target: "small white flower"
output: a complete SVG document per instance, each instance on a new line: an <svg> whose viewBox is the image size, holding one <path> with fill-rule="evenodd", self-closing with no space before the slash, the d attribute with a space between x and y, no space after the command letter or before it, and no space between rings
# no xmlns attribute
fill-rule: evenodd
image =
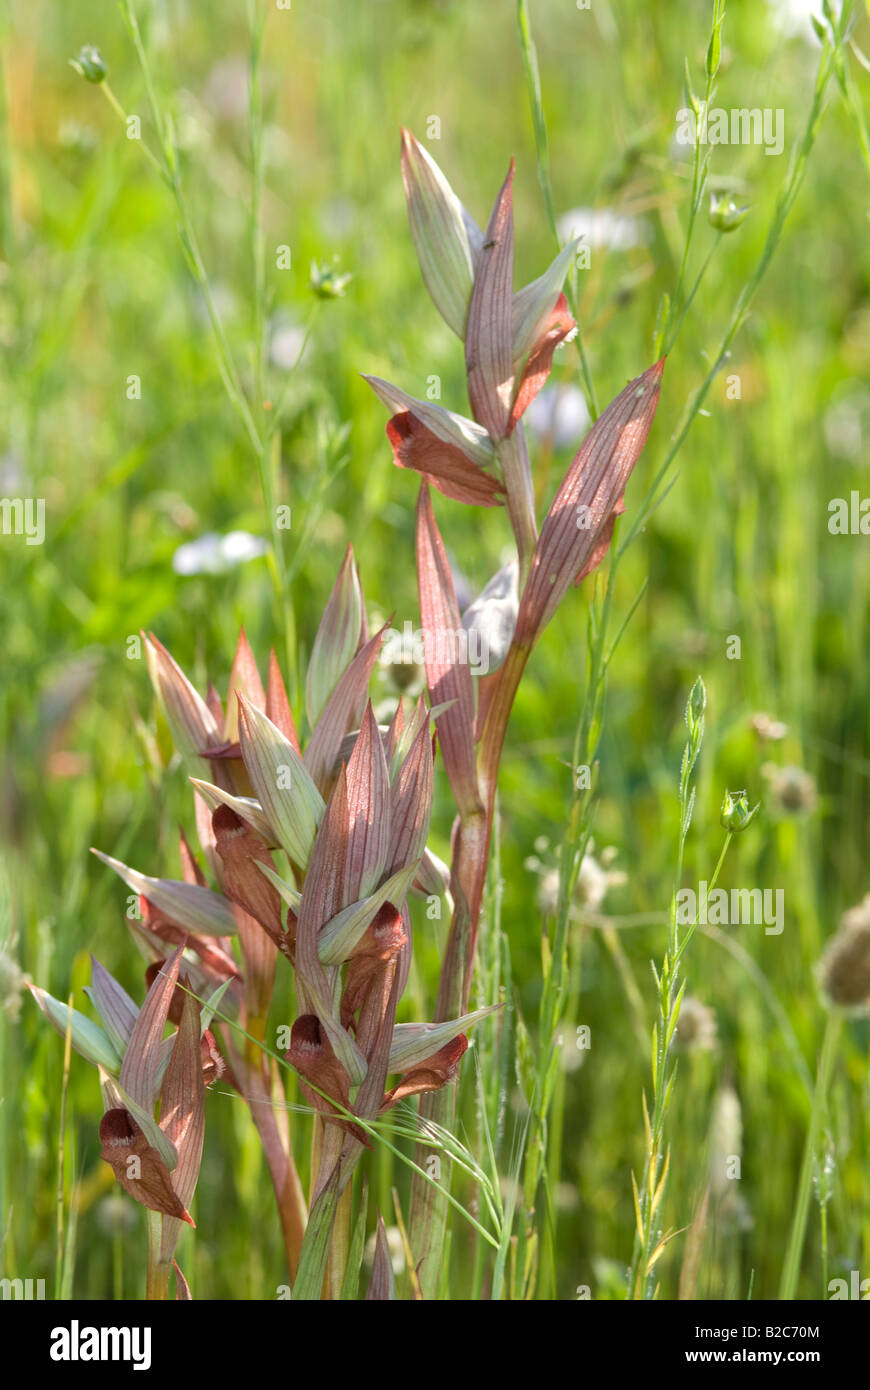
<svg viewBox="0 0 870 1390"><path fill-rule="evenodd" d="M178 548L173 557L173 568L176 573L187 576L204 573L209 574L224 573L238 565L266 554L267 544L263 539L242 531L233 531L225 535L209 532Z"/></svg>
<svg viewBox="0 0 870 1390"><path fill-rule="evenodd" d="M819 44L811 22L811 16L821 17L822 9L821 0L767 0L774 25L788 37L799 37L808 42ZM839 5L833 0L832 9L839 13Z"/></svg>
<svg viewBox="0 0 870 1390"><path fill-rule="evenodd" d="M240 55L234 55L217 61L209 73L205 83L204 100L219 119L230 121L243 119L247 113L249 100L249 65L247 59Z"/></svg>
<svg viewBox="0 0 870 1390"><path fill-rule="evenodd" d="M22 460L13 449L0 457L0 490L5 496L21 492L26 487L26 476Z"/></svg>
<svg viewBox="0 0 870 1390"><path fill-rule="evenodd" d="M533 400L523 416L535 438L550 440L555 448L578 446L591 422L585 398L579 387L569 384L545 387Z"/></svg>
<svg viewBox="0 0 870 1390"><path fill-rule="evenodd" d="M850 380L845 384L845 388L838 392L824 416L823 425L826 445L830 453L839 458L859 460L865 441L870 435L870 391Z"/></svg>
<svg viewBox="0 0 870 1390"><path fill-rule="evenodd" d="M279 370L290 371L295 367L305 344L305 330L290 320L278 320L272 324L269 349L270 362Z"/></svg>
<svg viewBox="0 0 870 1390"><path fill-rule="evenodd" d="M759 711L750 718L750 726L760 741L765 742L780 741L785 738L788 732L788 726L783 722L775 719L765 712Z"/></svg>
<svg viewBox="0 0 870 1390"><path fill-rule="evenodd" d="M563 245L575 238L582 237L585 245L591 249L605 248L618 251L625 251L649 241L649 228L644 220L634 215L618 213L608 208L597 209L581 207L567 211L559 217L556 230Z"/></svg>

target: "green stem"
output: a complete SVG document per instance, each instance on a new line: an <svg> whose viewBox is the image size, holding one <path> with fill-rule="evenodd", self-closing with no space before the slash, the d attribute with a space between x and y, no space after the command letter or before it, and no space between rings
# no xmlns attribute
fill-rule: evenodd
<svg viewBox="0 0 870 1390"><path fill-rule="evenodd" d="M760 257L753 273L741 290L711 365L699 388L686 405L663 462L644 501L629 528L616 554L614 564L619 559L646 523L657 502L662 483L682 445L712 386L747 315L756 293L781 239L785 222L800 189L808 157L816 138L824 108L827 89L834 70L831 45L826 40L818 68L811 107L802 139L793 151L786 179L777 201Z"/></svg>
<svg viewBox="0 0 870 1390"><path fill-rule="evenodd" d="M668 310L668 316L662 331L662 337L668 341L666 352L670 350L694 293L683 307L681 301L696 221L706 192L708 172L713 149L706 142L696 138L692 174L692 189L685 242L676 286ZM717 58L715 63L708 63L703 109L705 113L710 109L714 92L719 63ZM712 34L717 38L724 18L724 0L714 0ZM669 338L669 331L675 315L679 311L681 316Z"/></svg>
<svg viewBox="0 0 870 1390"><path fill-rule="evenodd" d="M819 1060L810 1121L806 1136L802 1163L789 1240L781 1278L778 1297L782 1301L792 1301L796 1296L810 1204L813 1164L819 1141L843 1017L835 1010L828 1016Z"/></svg>
<svg viewBox="0 0 870 1390"><path fill-rule="evenodd" d="M549 225L556 243L560 246L552 189L547 128L543 108L537 53L531 31L527 0L517 0L517 15L524 66L533 120L538 166L538 177ZM597 419L599 408L587 357L575 288L569 283L565 294L577 325L577 345L580 359L583 389L592 420Z"/></svg>
<svg viewBox="0 0 870 1390"><path fill-rule="evenodd" d="M172 1264L160 1260L163 1230L163 1215L158 1212L146 1210L146 1222L148 1241L148 1250L146 1280L146 1300L151 1301L168 1301L168 1287Z"/></svg>

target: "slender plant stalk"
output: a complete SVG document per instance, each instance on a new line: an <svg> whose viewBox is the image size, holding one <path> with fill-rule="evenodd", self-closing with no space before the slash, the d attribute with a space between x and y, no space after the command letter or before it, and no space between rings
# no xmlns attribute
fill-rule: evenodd
<svg viewBox="0 0 870 1390"><path fill-rule="evenodd" d="M550 169L548 133L544 114L537 54L531 30L527 0L517 0L517 15L523 61L533 118L538 168L538 176L550 229L556 242L560 242L555 212ZM575 286L572 278L568 286L567 296L573 317L577 324L577 344L580 360L582 384L589 412L593 420L598 417L599 409L588 361Z"/></svg>
<svg viewBox="0 0 870 1390"><path fill-rule="evenodd" d="M784 185L778 196L761 254L753 272L739 294L709 369L698 389L687 403L673 436L664 460L643 503L628 529L614 558L614 566L645 524L658 502L661 486L730 351L732 344L745 321L754 298L782 238L786 221L800 189L810 153L817 137L825 106L828 88L835 69L833 47L827 37L823 45L815 80L811 106L802 137L793 149ZM836 34L838 48L841 43L851 6L850 0L846 0Z"/></svg>
<svg viewBox="0 0 870 1390"><path fill-rule="evenodd" d="M246 1097L254 1124L260 1138L275 1194L287 1262L292 1280L296 1276L307 1222L307 1210L301 1181L292 1156L287 1150L281 1136L271 1094L265 1080L262 1069L262 1059L248 1067L249 1087Z"/></svg>
<svg viewBox="0 0 870 1390"><path fill-rule="evenodd" d="M162 157L156 157L144 140L139 142L147 159L173 195L179 222L179 232L188 266L204 297L221 379L252 450L256 462L271 534L270 565L277 620L283 629L289 668L295 670L295 628L276 502L280 455L279 411L270 411L265 384L266 338L266 297L262 202L264 177L262 136L263 126L261 71L265 10L256 0L249 0L248 13L251 39L249 112L252 184L250 230L253 288L253 366L255 405L259 423L249 403L218 310L196 236L182 180L171 123L162 110L132 0L121 0L121 9L136 52ZM269 1086L260 1084L260 1057L247 1058L257 1094L253 1099L252 1114L262 1142L276 1196L291 1278L296 1274L307 1215L302 1187L292 1154L285 1149L274 1114ZM126 123L126 113L107 82L100 85L113 110Z"/></svg>
<svg viewBox="0 0 870 1390"><path fill-rule="evenodd" d="M467 1010L479 922L486 881L495 809L499 763L512 705L531 651L514 641L509 650L489 709L477 755L479 785L484 809L457 819L454 829L455 843L450 887L455 902L441 974L435 1019L439 1022ZM412 1187L411 1212L409 1226L411 1246L418 1263L420 1285L425 1299L435 1297L442 1266L447 1208L447 1195L432 1186L416 1180ZM419 1108L423 1131L429 1121L451 1130L455 1119L456 1089L451 1087L423 1097ZM426 1145L421 1144L416 1161L423 1167L427 1154Z"/></svg>
<svg viewBox="0 0 870 1390"><path fill-rule="evenodd" d="M673 296L669 298L666 319L660 330L660 339L665 345L663 351L670 352L691 299L683 304L683 291L696 222L707 192L709 168L712 156L712 146L705 141L696 138L692 175L692 186L684 247L676 285ZM711 36L705 64L706 80L703 107L704 119L712 104L720 61L721 33L725 10L724 0L714 0ZM690 88L687 93L697 119L700 115L699 105ZM658 344L653 355L658 354ZM675 325L674 317L679 314Z"/></svg>
<svg viewBox="0 0 870 1390"><path fill-rule="evenodd" d="M286 384L277 410L266 398L266 314L265 251L262 224L262 204L264 180L261 70L265 11L257 0L249 0L248 10L251 39L249 116L252 187L249 223L253 282L252 356L254 405L249 402L225 331L199 245L182 180L171 121L162 110L132 0L121 0L121 10L136 52L159 145L160 157L156 156L144 139L138 141L144 155L173 195L176 208L179 234L188 267L202 294L206 307L219 373L227 395L250 446L257 469L270 533L269 569L273 584L276 620L283 629L289 668L296 669L295 637L287 571L277 506L277 481L280 452L280 414L290 384ZM128 117L107 81L100 88L123 123ZM307 344L307 336L295 365L299 364Z"/></svg>
<svg viewBox="0 0 870 1390"><path fill-rule="evenodd" d="M819 1059L810 1120L806 1135L801 1169L789 1238L779 1288L779 1300L792 1301L796 1296L806 1232L811 1196L813 1165L821 1133L843 1018L835 1008L828 1016Z"/></svg>
<svg viewBox="0 0 870 1390"><path fill-rule="evenodd" d="M66 1113L69 1077L72 1049L72 1012L74 995L70 992L67 1002L70 1013L64 1044L63 1069L60 1112L58 1150L58 1182L56 1198L56 1252L55 1275L55 1298L60 1299L63 1276L64 1234Z"/></svg>
<svg viewBox="0 0 870 1390"><path fill-rule="evenodd" d="M637 1185L633 1177L637 1231L630 1280L631 1295L637 1299L651 1296L649 1275L669 1236L656 1240L657 1214L663 1197L670 1154L663 1154L664 1130L676 1073L672 1058L674 1038L685 986L679 971L679 962L684 948L694 932L695 923L680 942L677 902L682 880L685 845L693 814L695 795L692 778L703 740L706 697L703 682L698 678L685 708L689 734L682 759L679 790L680 825L675 880L670 909L667 950L660 970L655 972L659 1001L659 1016L652 1034L652 1078L653 1114L650 1118L644 1094L644 1114L647 1136L646 1164L641 1185ZM707 892L715 885L731 838L730 831Z"/></svg>
<svg viewBox="0 0 870 1390"><path fill-rule="evenodd" d="M607 641L612 614L614 590L620 562L659 501L662 484L687 436L746 317L757 290L782 237L785 222L799 190L824 109L827 89L834 70L833 57L838 53L848 26L848 13L842 13L835 35L836 49L825 41L816 76L812 103L802 139L796 145L756 268L738 297L713 362L701 386L687 404L661 466L642 505L619 545L614 544L603 598L594 598L590 612L591 653L587 689L580 725L581 735L575 740L574 765L593 766L601 727L607 668L639 599L634 604L609 647ZM553 1040L558 1021L568 917L582 857L588 842L591 819L591 791L573 804L560 865L559 895L550 969L545 980L539 1027L539 1075L535 1095L540 1144L529 1144L525 1182L526 1205L532 1208L539 1174L545 1160L546 1138L542 1126L552 1094L554 1055ZM706 191L709 148L696 145L689 222L677 286L656 348L660 348L669 325L668 351L672 348L721 237L717 234L688 297L682 292L689 256L689 246ZM518 12L538 154L539 181L548 218L554 226L552 187L540 89L525 0L518 0ZM714 88L724 6L714 0L711 48L708 52L706 99L709 103ZM584 389L589 399L588 370L583 353Z"/></svg>
<svg viewBox="0 0 870 1390"><path fill-rule="evenodd" d="M172 1264L161 1260L161 1248L163 1236L163 1217L161 1213L145 1209L148 1245L147 1254L146 1289L146 1300L151 1301L166 1301L169 1296L168 1290L169 1278L172 1268Z"/></svg>

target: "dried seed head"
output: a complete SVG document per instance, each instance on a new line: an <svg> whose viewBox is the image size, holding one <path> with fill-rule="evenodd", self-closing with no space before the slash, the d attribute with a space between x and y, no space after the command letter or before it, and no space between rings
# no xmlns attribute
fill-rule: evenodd
<svg viewBox="0 0 870 1390"><path fill-rule="evenodd" d="M593 847L591 843L581 862L574 894L574 903L581 912L594 914L601 910L608 889L626 884L627 876L622 870L604 868L604 863L612 863L613 853L606 849L597 857L591 852ZM559 868L551 868L543 873L538 891L538 907L543 916L555 916L558 906ZM532 863L527 860L527 866L532 868Z"/></svg>
<svg viewBox="0 0 870 1390"><path fill-rule="evenodd" d="M681 1050L687 1052L713 1051L717 1044L717 1025L716 1016L713 1010L693 996L685 996L681 1003L678 1023L675 1038L677 1047Z"/></svg>
<svg viewBox="0 0 870 1390"><path fill-rule="evenodd" d="M782 767L767 762L761 769L769 784L771 803L780 814L787 816L798 816L811 813L817 807L817 792L814 778L802 768L792 765Z"/></svg>
<svg viewBox="0 0 870 1390"><path fill-rule="evenodd" d="M840 928L829 942L819 964L819 979L823 992L831 1004L849 1010L865 1012L870 1008L870 893L862 901L843 915Z"/></svg>
<svg viewBox="0 0 870 1390"><path fill-rule="evenodd" d="M787 725L764 712L757 712L751 718L749 722L750 727L756 735L760 742L769 742L780 741L785 737L788 731Z"/></svg>
<svg viewBox="0 0 870 1390"><path fill-rule="evenodd" d="M727 1194L732 1185L729 1176L729 1162L742 1155L742 1107L737 1093L731 1085L725 1083L719 1087L714 1100L711 1128L711 1184L714 1194L721 1199Z"/></svg>
<svg viewBox="0 0 870 1390"><path fill-rule="evenodd" d="M418 696L425 687L425 668L422 662L415 660L413 654L402 650L400 644L396 643L391 647L386 643L380 659L380 666L385 676L399 696Z"/></svg>

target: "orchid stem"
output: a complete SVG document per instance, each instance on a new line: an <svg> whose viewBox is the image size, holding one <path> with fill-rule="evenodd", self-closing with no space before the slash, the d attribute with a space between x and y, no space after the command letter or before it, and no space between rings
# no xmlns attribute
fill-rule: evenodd
<svg viewBox="0 0 870 1390"><path fill-rule="evenodd" d="M467 1011L481 908L485 888L494 817L499 764L513 702L532 649L515 641L508 651L485 722L478 753L478 774L484 809L458 818L451 879L455 903L440 979L436 1021L443 1021ZM420 1285L424 1300L436 1297L443 1263L449 1171L443 1177L446 1192L439 1192L433 1184L415 1177L412 1189L408 1239L418 1267ZM455 1118L456 1087L450 1086L421 1098L419 1119L451 1129ZM424 1169L430 1151L421 1143L415 1161Z"/></svg>
<svg viewBox="0 0 870 1390"><path fill-rule="evenodd" d="M146 1221L148 1241L148 1250L146 1280L146 1301L168 1301L168 1295L169 1276L172 1268L171 1263L163 1262L160 1257L163 1235L163 1215L157 1211L146 1210Z"/></svg>

